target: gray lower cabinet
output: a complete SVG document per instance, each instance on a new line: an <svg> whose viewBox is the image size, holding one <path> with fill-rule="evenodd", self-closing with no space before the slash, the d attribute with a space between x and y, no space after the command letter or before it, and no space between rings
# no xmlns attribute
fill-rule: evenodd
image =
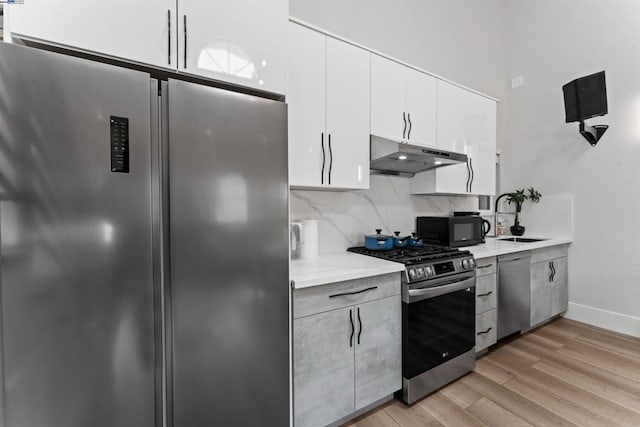
<svg viewBox="0 0 640 427"><path fill-rule="evenodd" d="M554 270L554 275L551 284L551 311L550 315L553 316L560 314L568 309L568 257L563 257L552 260L552 266Z"/></svg>
<svg viewBox="0 0 640 427"><path fill-rule="evenodd" d="M479 352L496 343L497 337L497 257L490 257L476 260L477 265L476 274L476 340L475 351Z"/></svg>
<svg viewBox="0 0 640 427"><path fill-rule="evenodd" d="M401 351L401 296L397 295L357 306L356 311L358 320L355 353L355 407L356 411L361 409L372 403L377 401L402 388Z"/></svg>
<svg viewBox="0 0 640 427"><path fill-rule="evenodd" d="M401 321L402 312L399 274L394 274L294 291L293 354L294 427L325 426L346 418L355 412L380 400L402 388ZM314 313L314 308L318 310L331 310Z"/></svg>
<svg viewBox="0 0 640 427"><path fill-rule="evenodd" d="M551 271L549 265L550 262L546 261L532 264L530 274L530 326L535 326L545 321L551 317Z"/></svg>
<svg viewBox="0 0 640 427"><path fill-rule="evenodd" d="M345 308L294 320L294 374L295 426L323 426L354 413L354 381L355 367L350 325L353 318L353 308Z"/></svg>
<svg viewBox="0 0 640 427"><path fill-rule="evenodd" d="M567 310L568 306L568 260L566 247L562 248L554 248L547 252L541 250L532 257L536 262L531 264L530 289L530 326L535 327L549 320L553 317Z"/></svg>

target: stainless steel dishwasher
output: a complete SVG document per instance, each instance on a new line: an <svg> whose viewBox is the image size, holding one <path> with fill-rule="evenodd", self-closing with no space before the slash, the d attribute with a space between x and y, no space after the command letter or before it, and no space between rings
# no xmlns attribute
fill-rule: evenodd
<svg viewBox="0 0 640 427"><path fill-rule="evenodd" d="M520 331L525 331L529 329L530 311L530 262L531 256L530 252L525 251L510 254L498 257L498 285L497 338L500 339L513 333Z"/></svg>

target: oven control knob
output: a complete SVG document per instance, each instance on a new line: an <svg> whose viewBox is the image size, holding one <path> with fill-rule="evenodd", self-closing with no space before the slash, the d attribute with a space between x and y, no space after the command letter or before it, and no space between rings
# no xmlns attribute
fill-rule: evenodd
<svg viewBox="0 0 640 427"><path fill-rule="evenodd" d="M415 269L411 268L413 269L409 269L408 272L410 280L415 280L416 278L416 273Z"/></svg>
<svg viewBox="0 0 640 427"><path fill-rule="evenodd" d="M461 264L464 269L468 269L469 267L469 263L468 259L463 259Z"/></svg>
<svg viewBox="0 0 640 427"><path fill-rule="evenodd" d="M424 268L423 267L419 267L418 269L417 267L417 274L419 278L424 278L426 277Z"/></svg>
<svg viewBox="0 0 640 427"><path fill-rule="evenodd" d="M425 268L426 273L428 277L435 275L435 272L432 266L429 266Z"/></svg>
<svg viewBox="0 0 640 427"><path fill-rule="evenodd" d="M471 268L475 268L476 266L474 258L470 258L469 260L470 266Z"/></svg>

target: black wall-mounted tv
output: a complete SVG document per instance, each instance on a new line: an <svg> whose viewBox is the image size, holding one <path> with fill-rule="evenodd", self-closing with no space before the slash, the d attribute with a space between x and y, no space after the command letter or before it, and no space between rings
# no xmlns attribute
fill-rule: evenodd
<svg viewBox="0 0 640 427"><path fill-rule="evenodd" d="M568 83L563 86L566 119L566 123L575 122L580 122L593 117L602 116L608 113L608 109L606 89L605 71L579 78Z"/></svg>

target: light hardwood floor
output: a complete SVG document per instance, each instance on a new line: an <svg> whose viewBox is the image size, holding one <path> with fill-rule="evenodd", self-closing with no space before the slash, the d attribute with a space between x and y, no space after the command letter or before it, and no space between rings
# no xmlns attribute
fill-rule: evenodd
<svg viewBox="0 0 640 427"><path fill-rule="evenodd" d="M352 427L472 426L602 426L606 425L640 426L640 340L566 319L559 319L498 347L478 360L475 371L409 407L396 400L388 403L346 424Z"/></svg>

